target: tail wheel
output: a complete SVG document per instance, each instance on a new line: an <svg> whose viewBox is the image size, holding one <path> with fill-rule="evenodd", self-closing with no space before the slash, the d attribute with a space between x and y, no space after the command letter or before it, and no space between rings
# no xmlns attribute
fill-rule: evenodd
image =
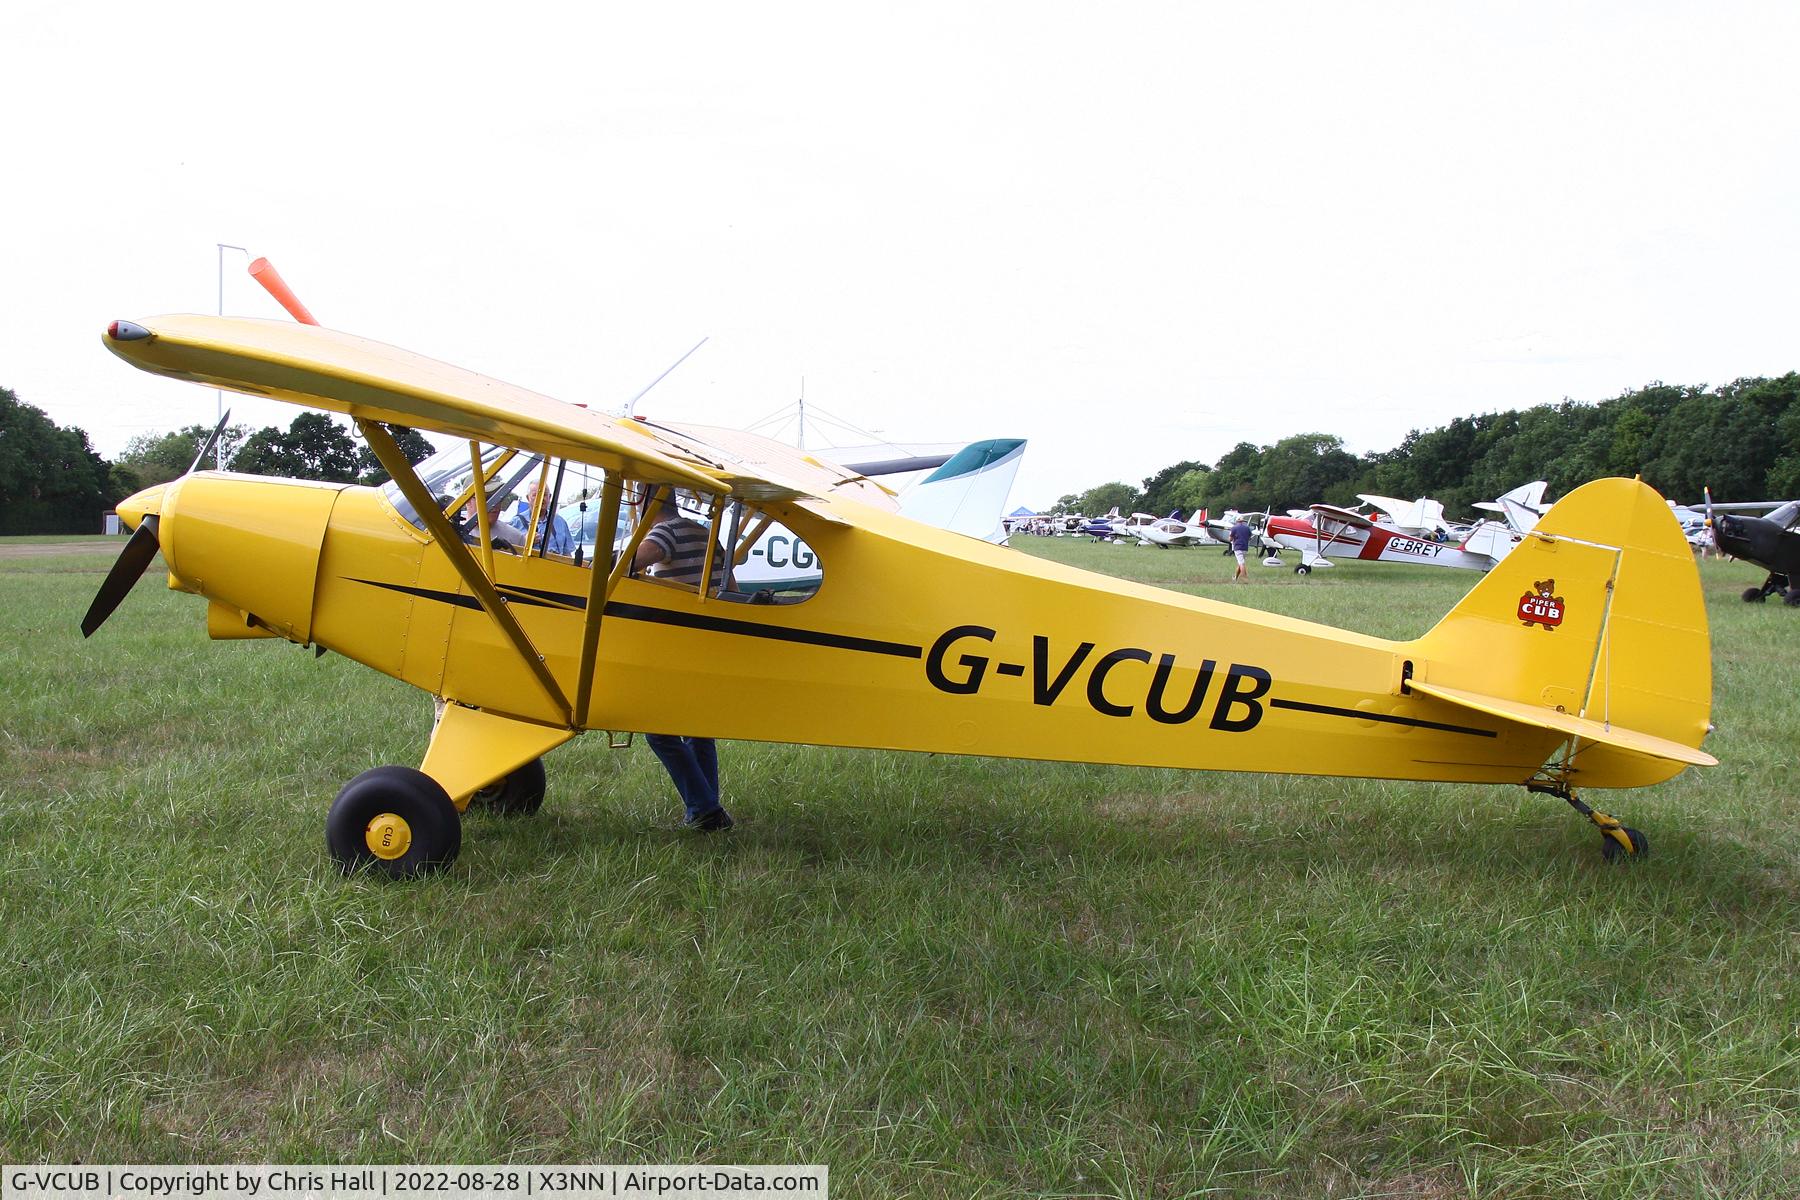
<svg viewBox="0 0 1800 1200"><path fill-rule="evenodd" d="M1742 595L1743 601L1752 603L1761 602L1766 599L1766 594L1762 588L1758 587L1746 588Z"/></svg>
<svg viewBox="0 0 1800 1200"><path fill-rule="evenodd" d="M397 879L411 879L447 868L460 851L460 816L443 787L419 770L398 766L383 766L362 773L346 784L335 800L326 819L326 848L343 873L366 869Z"/></svg>
<svg viewBox="0 0 1800 1200"><path fill-rule="evenodd" d="M1634 860L1646 856L1650 850L1647 838L1637 829L1630 827L1622 827L1620 831L1624 834L1630 845L1629 853L1612 835L1602 832L1602 856L1606 862L1615 862L1628 855Z"/></svg>
<svg viewBox="0 0 1800 1200"><path fill-rule="evenodd" d="M1310 574L1311 568L1303 563L1294 568L1296 575L1303 576Z"/></svg>
<svg viewBox="0 0 1800 1200"><path fill-rule="evenodd" d="M533 760L501 779L474 793L470 800L470 807L478 807L502 816L527 816L536 814L541 807L546 791L546 774L541 758Z"/></svg>

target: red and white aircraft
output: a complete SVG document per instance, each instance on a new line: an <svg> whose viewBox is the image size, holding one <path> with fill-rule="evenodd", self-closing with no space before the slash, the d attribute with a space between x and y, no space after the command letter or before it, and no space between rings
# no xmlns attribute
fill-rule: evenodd
<svg viewBox="0 0 1800 1200"><path fill-rule="evenodd" d="M1313 504L1306 516L1270 516L1263 536L1300 553L1302 560L1295 568L1297 574L1306 575L1314 568L1331 566L1333 558L1412 563L1486 571L1494 567L1497 557L1460 544L1422 536L1355 511L1326 504Z"/></svg>

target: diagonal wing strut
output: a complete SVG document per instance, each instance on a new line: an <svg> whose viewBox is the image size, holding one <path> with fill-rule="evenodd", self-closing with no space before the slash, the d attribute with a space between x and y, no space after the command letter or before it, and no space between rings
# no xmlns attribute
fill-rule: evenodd
<svg viewBox="0 0 1800 1200"><path fill-rule="evenodd" d="M509 642L565 722L573 723L573 708L537 650L491 582L465 546L387 430L378 422L358 417L355 422L379 461L402 491L481 606Z"/></svg>

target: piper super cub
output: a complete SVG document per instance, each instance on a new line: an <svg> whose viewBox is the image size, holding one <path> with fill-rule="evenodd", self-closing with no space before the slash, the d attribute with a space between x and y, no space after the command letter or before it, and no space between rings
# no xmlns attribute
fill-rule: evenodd
<svg viewBox="0 0 1800 1200"><path fill-rule="evenodd" d="M1565 798L1598 827L1608 856L1642 853L1644 837L1579 799L1578 790L1649 785L1715 759L1702 751L1711 697L1709 634L1693 557L1667 505L1646 485L1603 479L1573 491L1433 629L1415 641L1389 641L1083 572L902 518L878 484L776 442L736 432L611 418L342 332L271 321L180 314L111 324L102 340L111 353L148 372L349 414L394 482L373 488L196 471L118 506L134 533L83 624L96 629L161 549L172 588L202 596L214 638L277 638L331 650L421 688L443 702L421 766L382 766L348 781L326 817L328 851L341 866L407 877L446 867L460 850L462 813L478 793L511 810L535 810L545 787L540 757L586 730L601 729L1072 761L1522 785ZM710 523L709 556L735 565L768 522L785 525L817 554L820 578L805 591L746 593L721 585L687 586L632 574L645 508L678 502ZM592 554L580 559L527 542L509 554L487 518L492 489L528 476L550 504L581 475L598 513ZM466 485L435 489L398 451L390 423L467 440Z"/></svg>

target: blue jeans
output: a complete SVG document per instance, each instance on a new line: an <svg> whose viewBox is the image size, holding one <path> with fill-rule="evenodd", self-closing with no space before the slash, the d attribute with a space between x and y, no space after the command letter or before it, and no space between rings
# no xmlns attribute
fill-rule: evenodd
<svg viewBox="0 0 1800 1200"><path fill-rule="evenodd" d="M686 819L691 821L720 809L716 744L714 739L662 734L646 734L644 738L667 771L684 804Z"/></svg>

